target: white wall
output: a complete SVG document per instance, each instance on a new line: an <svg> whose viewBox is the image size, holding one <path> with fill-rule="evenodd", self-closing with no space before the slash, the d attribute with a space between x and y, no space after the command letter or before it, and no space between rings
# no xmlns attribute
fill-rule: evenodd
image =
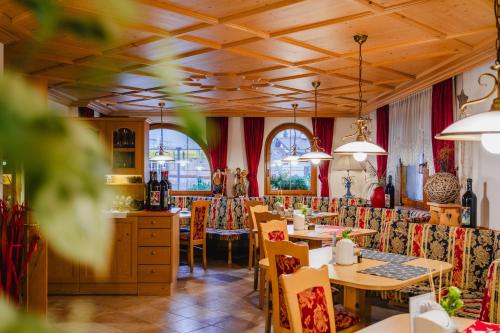
<svg viewBox="0 0 500 333"><path fill-rule="evenodd" d="M470 157L472 161L472 174L468 175L473 181L473 190L478 199L478 223L485 227L500 230L500 155L496 155L489 153L483 149L480 142L474 142L472 145L472 153ZM464 73L463 74L463 88L466 95L469 96L469 100L480 98L487 94L491 88L491 81L487 80L484 81L489 83L487 87L480 86L477 81L479 75L485 72L490 72L496 76L496 74L489 68L492 63L488 63ZM493 96L486 101L480 104L471 106L467 110L468 113L473 114L489 110ZM484 190L485 185L487 189L486 194Z"/></svg>

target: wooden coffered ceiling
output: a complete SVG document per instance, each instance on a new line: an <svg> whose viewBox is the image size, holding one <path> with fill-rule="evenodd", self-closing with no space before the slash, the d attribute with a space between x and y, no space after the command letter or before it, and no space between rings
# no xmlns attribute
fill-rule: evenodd
<svg viewBox="0 0 500 333"><path fill-rule="evenodd" d="M376 107L494 58L496 30L491 1L486 0L175 0L136 0L141 22L124 26L126 38L116 45L102 47L75 41L71 36L60 36L38 53L35 61L23 65L22 70L27 74L48 79L51 97L78 106L89 104L110 115L157 115L159 101L166 100L168 112L174 112L175 106L169 98L169 92L158 78L159 64L173 57L178 69L175 80L186 103L209 115L254 115L277 116L290 115L291 103L298 103L300 115L311 115L313 110L312 80L320 80L318 113L322 116L350 116L356 114L358 98L357 88L358 52L352 36L359 32L369 36L364 48L364 72L363 83L365 111L371 111ZM26 44L37 30L33 15L10 0L0 2L0 41L6 44L6 63L15 65ZM111 84L86 79L88 71L97 68L119 76ZM68 11L89 11L81 2L74 1Z"/></svg>

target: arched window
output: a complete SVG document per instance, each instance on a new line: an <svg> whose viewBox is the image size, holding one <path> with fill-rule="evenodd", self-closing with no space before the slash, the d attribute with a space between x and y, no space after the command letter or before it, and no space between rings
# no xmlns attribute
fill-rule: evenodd
<svg viewBox="0 0 500 333"><path fill-rule="evenodd" d="M290 155L290 151L293 144L294 136L297 147L297 153L299 156L305 153L310 147L312 140L312 135L308 129L301 125L288 124L284 124L275 128L267 137L265 152L266 160L265 193L268 195L278 195L282 194L297 195L317 195L317 168L310 162L284 162L283 159Z"/></svg>
<svg viewBox="0 0 500 333"><path fill-rule="evenodd" d="M191 194L200 195L206 195L210 194L211 184L211 171L209 162L206 153L206 148L204 143L199 144L183 133L182 128L172 125L163 125L163 140L164 148L167 154L175 158L175 162L169 162L161 164L153 161L149 161L150 170L169 170L169 180L172 184L172 190L174 195L187 195ZM149 158L153 156L159 151L160 139L161 125L152 125L149 135Z"/></svg>

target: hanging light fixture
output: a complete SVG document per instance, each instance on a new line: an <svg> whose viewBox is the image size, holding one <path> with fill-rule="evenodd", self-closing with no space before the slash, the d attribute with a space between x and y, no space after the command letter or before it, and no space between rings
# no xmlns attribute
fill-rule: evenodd
<svg viewBox="0 0 500 333"><path fill-rule="evenodd" d="M164 150L163 139L163 108L165 105L164 101L159 103L160 109L161 124L160 141L159 150L154 156L149 159L152 161L159 162L161 163L174 161L174 158L166 154Z"/></svg>
<svg viewBox="0 0 500 333"><path fill-rule="evenodd" d="M355 137L355 141L344 144L337 148L334 152L336 154L347 154L352 155L355 160L359 162L365 161L368 155L386 155L387 153L384 149L377 145L370 142L368 127L369 119L362 117L363 98L362 91L362 44L366 41L368 36L364 35L355 35L354 38L355 42L359 44L359 79L358 84L359 88L358 101L358 118L354 124L353 124L356 129L356 132L343 138L343 140L353 137Z"/></svg>
<svg viewBox="0 0 500 333"><path fill-rule="evenodd" d="M333 158L332 156L324 151L324 149L319 146L319 139L316 134L317 116L317 90L320 85L320 81L315 81L311 83L314 88L315 106L315 117L314 119L315 125L313 128L313 141L309 152L304 154L300 156L299 161L310 161L315 165L319 164L323 160L332 160Z"/></svg>
<svg viewBox="0 0 500 333"><path fill-rule="evenodd" d="M284 162L288 162L292 164L297 164L299 160L299 157L297 153L296 138L296 128L294 127L293 144L290 145L290 155L283 159ZM293 121L295 127L296 124L296 110L298 106L298 104L294 103L293 105L292 103L293 112L293 116L294 120ZM290 142L291 140L291 135L290 137Z"/></svg>
<svg viewBox="0 0 500 333"><path fill-rule="evenodd" d="M497 32L496 48L497 50L497 59L491 69L497 72L497 76L490 73L484 73L479 76L478 83L484 86L482 79L486 77L492 78L494 83L491 91L484 97L464 103L460 107L460 119L446 128L438 135L434 138L441 140L462 141L481 141L483 147L489 152L495 154L500 154L500 88L499 84L500 70L500 25L499 6L497 0L493 2ZM496 97L493 101L489 111L470 116L464 111L468 106L480 103L492 96L496 92Z"/></svg>

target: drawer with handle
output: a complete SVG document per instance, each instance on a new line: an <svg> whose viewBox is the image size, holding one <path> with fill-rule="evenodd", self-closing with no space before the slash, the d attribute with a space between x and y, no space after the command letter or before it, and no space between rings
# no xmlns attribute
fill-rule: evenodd
<svg viewBox="0 0 500 333"><path fill-rule="evenodd" d="M171 282L171 265L138 265L138 282Z"/></svg>
<svg viewBox="0 0 500 333"><path fill-rule="evenodd" d="M171 229L138 229L138 246L170 246L171 242Z"/></svg>
<svg viewBox="0 0 500 333"><path fill-rule="evenodd" d="M171 247L138 247L138 264L157 264L162 265L170 264L171 256Z"/></svg>
<svg viewBox="0 0 500 333"><path fill-rule="evenodd" d="M164 228L171 229L172 219L171 217L156 217L152 216L154 217L139 217L138 220L138 227L141 228Z"/></svg>

